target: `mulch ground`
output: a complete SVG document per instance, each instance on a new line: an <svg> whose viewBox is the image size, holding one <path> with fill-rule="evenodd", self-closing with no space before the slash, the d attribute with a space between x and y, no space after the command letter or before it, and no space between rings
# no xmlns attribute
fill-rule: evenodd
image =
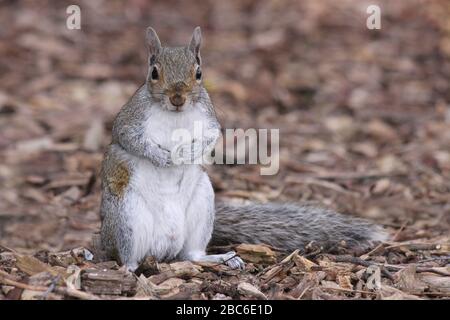
<svg viewBox="0 0 450 320"><path fill-rule="evenodd" d="M0 233L0 299L119 299L267 299L449 299L450 293L450 4L445 0L378 1L382 9L382 30L372 31L365 27L367 15L361 1L224 1L204 2L184 1L173 10L171 1L153 1L151 6L143 1L136 0L128 2L109 1L107 6L96 6L92 1L81 1L82 30L65 29L65 1L5 1L0 6L0 19L7 27L0 30ZM195 25L202 25L204 41L203 57L205 82L224 128L280 128L280 172L274 176L260 176L259 166L215 166L208 168L218 198L236 201L289 201L324 205L346 214L368 218L384 226L390 235L390 240L364 252L325 253L313 247L287 253L262 245L239 244L233 247L210 249L217 252L236 250L247 263L245 271L233 270L221 265L196 264L189 262L157 263L148 258L135 275L125 272L114 262L94 262L91 255L91 236L99 230L100 166L115 114L144 80L146 57L144 30L150 24L157 30L163 44L182 44L187 42Z"/></svg>

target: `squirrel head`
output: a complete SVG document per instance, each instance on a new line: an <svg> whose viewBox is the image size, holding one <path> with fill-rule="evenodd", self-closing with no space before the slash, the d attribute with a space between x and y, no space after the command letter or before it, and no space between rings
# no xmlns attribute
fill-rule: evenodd
<svg viewBox="0 0 450 320"><path fill-rule="evenodd" d="M147 86L152 97L161 102L163 107L170 111L179 112L184 110L199 94L201 87L202 76L200 55L201 33L200 27L195 28L190 42L187 46L181 47L162 47L157 34L153 28L149 27L147 30L146 38L149 51L149 65L147 79Z"/></svg>

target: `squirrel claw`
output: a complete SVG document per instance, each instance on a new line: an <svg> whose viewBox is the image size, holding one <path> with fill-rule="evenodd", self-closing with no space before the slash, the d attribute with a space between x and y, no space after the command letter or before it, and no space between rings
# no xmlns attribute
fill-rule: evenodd
<svg viewBox="0 0 450 320"><path fill-rule="evenodd" d="M243 260L238 256L237 256L236 252L232 251L229 252L225 254L224 263L232 269L236 269L243 270L245 269L245 264Z"/></svg>

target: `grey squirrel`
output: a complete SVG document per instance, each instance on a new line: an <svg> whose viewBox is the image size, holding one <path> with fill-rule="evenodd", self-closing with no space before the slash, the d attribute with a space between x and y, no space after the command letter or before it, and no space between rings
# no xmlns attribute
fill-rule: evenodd
<svg viewBox="0 0 450 320"><path fill-rule="evenodd" d="M232 251L225 254L206 255L206 248L211 239L211 244L248 243L265 243L288 251L303 247L312 241L326 249L344 241L350 247L369 244L386 238L381 228L365 220L342 215L326 209L304 206L276 204L258 204L241 206L222 204L215 205L214 192L208 176L200 165L174 161L172 155L173 150L182 155L181 159L194 159L209 153L214 147L220 133L220 127L206 89L202 85L201 59L200 55L201 31L197 26L187 47L162 47L156 32L151 28L147 28L146 39L149 51L148 74L145 82L124 106L115 119L112 131L112 141L106 152L102 166L101 245L108 256L116 259L129 270L134 271L145 257L151 255L159 261L177 259L225 263L232 268L244 268L244 262ZM176 144L171 138L171 133L180 127L193 133L193 124L196 120L210 130L203 130L201 135L186 143Z"/></svg>

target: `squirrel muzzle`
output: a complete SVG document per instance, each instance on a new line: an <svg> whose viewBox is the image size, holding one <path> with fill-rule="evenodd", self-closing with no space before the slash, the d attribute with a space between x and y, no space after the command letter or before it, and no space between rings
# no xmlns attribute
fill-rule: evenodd
<svg viewBox="0 0 450 320"><path fill-rule="evenodd" d="M175 107L176 107L176 111L181 111L181 110L184 105L186 101L186 94L188 90L189 89L187 85L182 82L177 82L179 83L174 84L170 91L169 92L169 99L171 104Z"/></svg>
<svg viewBox="0 0 450 320"><path fill-rule="evenodd" d="M169 98L171 104L177 108L177 110L178 112L180 108L181 109L184 104L186 100L186 98L184 95L180 94L176 93L178 94L171 95Z"/></svg>

